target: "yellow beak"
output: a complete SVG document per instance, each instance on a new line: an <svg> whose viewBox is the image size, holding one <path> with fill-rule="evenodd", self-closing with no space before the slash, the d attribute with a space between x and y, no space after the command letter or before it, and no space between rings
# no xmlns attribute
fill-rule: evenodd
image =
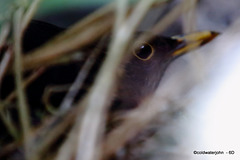
<svg viewBox="0 0 240 160"><path fill-rule="evenodd" d="M175 51L173 52L173 56L179 56L187 52L197 48L209 42L215 38L215 37L220 34L216 32L206 31L201 31L203 32L198 32L190 34L189 34L182 36L173 36L172 39L176 39L179 43L180 44L179 48Z"/></svg>

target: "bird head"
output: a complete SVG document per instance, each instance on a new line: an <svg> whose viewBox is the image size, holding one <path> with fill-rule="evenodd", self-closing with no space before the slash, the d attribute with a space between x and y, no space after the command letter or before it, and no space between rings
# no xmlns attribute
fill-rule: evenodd
<svg viewBox="0 0 240 160"><path fill-rule="evenodd" d="M128 60L124 64L124 74L120 77L119 86L117 92L117 97L115 100L115 104L117 103L120 108L131 108L137 106L143 99L152 94L156 90L167 67L173 60L182 55L205 44L215 38L219 34L217 33L208 31L204 31L181 36L168 37L158 36L153 36L153 38L146 42L136 41L132 47L131 52L133 56Z"/></svg>

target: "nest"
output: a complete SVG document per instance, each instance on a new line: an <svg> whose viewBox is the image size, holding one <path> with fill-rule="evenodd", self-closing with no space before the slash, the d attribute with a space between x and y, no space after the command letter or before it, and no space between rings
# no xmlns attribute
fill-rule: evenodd
<svg viewBox="0 0 240 160"><path fill-rule="evenodd" d="M207 58L198 54L193 58L200 60L194 64L190 55L181 62L187 62L187 67L191 67L191 75L184 76L184 67L172 73L176 74L171 79L171 70L163 79L156 94L148 98L136 108L117 115L108 112L109 103L114 96L114 91L117 85L117 79L116 72L122 61L126 56L125 52L132 43L133 35L146 13L153 8L168 5L168 1L156 2L152 0L129 4L125 0L120 0L105 6L92 13L43 45L27 54L22 54L22 38L26 29L38 7L39 0L26 4L18 4L10 17L1 23L0 48L0 85L5 77L13 74L16 88L0 101L0 108L1 126L6 131L0 134L0 159L24 159L35 160L44 159L48 160L57 159L82 159L86 160L101 159L175 159L191 159L192 153L187 153L190 150L178 152L179 147L178 143L182 143L182 136L185 134L177 124L184 111L193 104L198 100L199 96L196 96L195 87L201 85L203 80L208 79L210 72L207 68L214 68L211 63L204 63L205 67L199 67ZM40 111L37 124L35 125L31 114L34 106L28 106L28 98L25 93L26 88L50 68L73 63L80 61L82 66L78 72L75 80L66 86L56 86L49 89L44 97L45 111ZM196 11L197 1L186 0L178 3L163 13L159 21L148 29L154 33L161 33L182 16L183 33L196 31ZM98 63L99 53L96 48L86 50L89 46L98 45L100 49L105 43L105 36L111 32L113 36L109 43L105 60L100 65L93 82L87 89L86 93L76 102L77 90L84 88L84 82L94 66ZM215 43L196 52L210 52L214 55L218 54L214 46L219 46L236 31L237 24L231 28ZM51 92L60 92L65 90L66 94L59 106L53 108L48 101ZM90 53L87 57L79 57L79 50ZM113 127L109 127L109 121L114 121ZM143 34L142 39L152 38ZM203 95L204 92L197 90L198 95ZM183 119L179 122L186 123ZM232 44L223 44L227 46ZM177 127L169 127L172 125Z"/></svg>

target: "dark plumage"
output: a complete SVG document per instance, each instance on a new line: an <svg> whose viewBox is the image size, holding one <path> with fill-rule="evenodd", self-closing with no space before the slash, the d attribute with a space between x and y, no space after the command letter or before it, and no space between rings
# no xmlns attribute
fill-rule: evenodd
<svg viewBox="0 0 240 160"><path fill-rule="evenodd" d="M159 36L154 36L154 38L148 42L139 43L137 48L132 51L133 55L127 62L123 62L124 72L119 80L119 84L113 104L114 104L112 110L119 109L135 108L142 100L155 91L163 75L166 68L172 60L186 52L188 46L184 37L170 38ZM60 85L72 84L82 64L81 62L75 62L73 63L51 67L27 88L27 95L29 104L31 108L43 108L42 96L46 87ZM44 22L36 21L32 21L25 33L23 40L23 51L26 53L40 46L50 39L64 30L64 29ZM12 77L7 77L3 82L1 89L1 97L3 98L7 96L13 88L13 81ZM200 41L199 45L205 43L215 37L217 34L210 32L203 32L208 35L201 37L201 33L194 39L190 38L190 44ZM66 92L61 92L51 95L51 102L54 106L58 106L61 103L62 99ZM86 82L94 80L94 76L90 75ZM85 93L85 90L80 90L78 98ZM93 69L95 70L100 67L98 65ZM180 52L175 55L176 51Z"/></svg>
<svg viewBox="0 0 240 160"><path fill-rule="evenodd" d="M123 70L121 76L119 76L117 89L111 106L110 111L114 111L125 110L137 107L145 98L154 93L161 80L167 67L174 59L187 51L206 43L215 37L217 33L210 32L201 32L196 34L171 38L159 36L155 36L150 41L137 43L136 46L133 46L131 51L132 55L129 59L123 62L121 66ZM70 85L75 79L83 64L83 61L75 61L70 63L53 66L46 69L43 74L31 83L26 89L27 99L31 113L31 120L32 124L39 124L39 120L41 120L41 114L45 113L45 104L43 101L43 96L47 88L54 86L60 87L64 85ZM65 30L65 29L46 23L38 21L32 21L24 34L22 47L25 54L39 47L58 34ZM13 75L9 74L4 77L4 78L0 87L0 99L5 99L14 89L14 79ZM103 60L106 51L107 45L101 50L103 54L100 54L97 61L91 70L89 75L85 81L86 86L89 86L94 80L95 75ZM67 89L59 92L55 92L49 96L49 101L54 107L58 107L68 90ZM0 147L2 144L6 144L11 141L11 137L7 132L7 130L0 120L0 127L2 131L0 135ZM15 122L19 121L18 115L15 107L9 109ZM79 92L75 100L80 99L87 91L87 87L83 87ZM35 71L29 71L23 75L25 76L29 74ZM10 105L15 105L15 100ZM94 48L92 44L90 50ZM110 122L109 126L114 125ZM194 48L190 45L194 44ZM89 50L85 47L85 51ZM88 53L83 57L88 56Z"/></svg>
<svg viewBox="0 0 240 160"><path fill-rule="evenodd" d="M140 43L140 45L137 49L132 51L134 56L131 57L128 62L125 62L124 67L124 75L121 77L115 101L119 104L122 104L117 108L131 108L135 107L146 97L154 92L159 84L160 80L163 75L166 68L169 64L174 58L174 56L172 56L172 52L180 45L178 41L167 37L155 36L152 40L147 43ZM146 54L143 56L147 57L147 58L143 59L134 54L135 51L139 52L139 47L141 54ZM148 58L149 57L147 56L151 56L148 60L144 60ZM152 48L150 49L143 49L146 48ZM150 53L143 53L148 52Z"/></svg>

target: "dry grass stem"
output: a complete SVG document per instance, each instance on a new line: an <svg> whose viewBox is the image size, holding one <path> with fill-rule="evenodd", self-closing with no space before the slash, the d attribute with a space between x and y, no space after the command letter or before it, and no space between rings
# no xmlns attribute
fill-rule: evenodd
<svg viewBox="0 0 240 160"><path fill-rule="evenodd" d="M74 35L78 33L82 30L89 27L90 26L94 24L99 21L101 21L107 17L108 15L113 13L115 8L114 5L114 3L111 3L103 7L92 13L72 26L67 30L65 32L58 36L54 39L53 38L54 43L70 38Z"/></svg>
<svg viewBox="0 0 240 160"><path fill-rule="evenodd" d="M128 113L125 117L122 125L117 128L110 133L104 142L102 148L104 148L104 154L106 157L115 153L127 143L131 139L135 136L141 131L158 115L164 114L166 110L172 110L177 108L168 109L172 107L169 102L173 101L178 105L174 107L184 108L197 106L199 104L204 104L208 103L204 101L205 96L208 91L205 92L206 84L212 81L219 80L217 77L223 73L221 69L228 68L229 62L237 62L234 57L236 56L239 58L238 52L239 48L237 43L226 43L226 39L234 40L234 42L238 42L240 37L239 33L237 34L240 25L240 21L231 28L231 29L222 36L216 39L214 42L210 43L205 47L199 49L197 53L203 54L204 61L208 69L208 73L205 78L206 82L198 84L198 81L193 82L194 87L195 86L198 86L198 90L204 93L204 94L194 92L195 95L193 99L192 95L186 94L185 87L189 81L187 81L183 78L180 77L184 75L185 70L176 70L177 73L173 72L171 78L169 76L166 83L161 83L161 87L158 89L162 91L160 93L159 91L153 96L146 100L136 109ZM233 58L229 57L229 52L235 51ZM192 74L188 77L187 75L186 79L192 78L193 81L195 77ZM194 102L194 104L185 101L190 97L187 96L191 96L191 102ZM212 88L207 85L209 90L214 89L213 81ZM220 52L219 50L224 44L225 48ZM193 88L189 88L187 91L189 94ZM178 94L182 92L181 91L185 93L184 95ZM223 65L223 63L227 63L227 65ZM216 69L220 69L217 73ZM217 100L215 101L221 102L221 100ZM204 109L204 106L199 107ZM229 94L230 98L233 96ZM229 107L226 104L225 107ZM213 72L215 73L213 77ZM226 78L226 76L222 78Z"/></svg>
<svg viewBox="0 0 240 160"><path fill-rule="evenodd" d="M11 115L9 113L5 112L2 110L0 112L0 118L7 128L7 129L12 137L13 137L15 141L18 141L20 137L19 138L19 133L15 125L14 124L12 118L11 120ZM0 108L2 108L1 106Z"/></svg>
<svg viewBox="0 0 240 160"><path fill-rule="evenodd" d="M29 147L30 147L28 143L29 139L30 127L30 120L28 108L26 101L26 98L22 81L22 70L21 43L22 35L21 22L23 13L23 9L21 8L20 8L15 12L14 23L14 52L15 50L14 64L15 78L16 88L18 100L18 110L21 124L24 142L24 150L25 148L26 157L28 157L29 152Z"/></svg>
<svg viewBox="0 0 240 160"><path fill-rule="evenodd" d="M24 89L27 89L25 88L40 76L44 73L45 69L43 66L42 68L40 68L32 73L32 74L23 81L23 85ZM9 94L9 95L5 100L5 102L10 102L16 98L16 93L14 90L13 92Z"/></svg>
<svg viewBox="0 0 240 160"><path fill-rule="evenodd" d="M30 69L35 68L41 65L48 65L54 59L56 59L76 49L80 49L84 46L91 43L96 40L104 34L109 31L113 24L113 14L114 6L112 3L96 11L89 16L79 22L43 46L36 50L32 52L27 54L23 61L24 69Z"/></svg>
<svg viewBox="0 0 240 160"><path fill-rule="evenodd" d="M97 22L93 25L89 26L89 28L86 28L74 36L70 38L53 45L50 43L48 43L39 49L38 49L32 53L30 53L26 56L25 56L23 61L23 65L25 69L32 69L41 66L45 66L51 64L51 61L55 60L61 56L72 51L73 51L93 42L99 38L105 33L108 32L111 26L112 22L112 18L110 15L109 17L105 19L100 22Z"/></svg>
<svg viewBox="0 0 240 160"><path fill-rule="evenodd" d="M111 133L109 135L103 145L104 150L104 154L106 157L113 154L114 153L119 149L126 144L126 142L132 138L138 133L143 130L146 125L158 115L161 111L161 107L165 109L164 105L166 104L166 99L161 98L155 96L151 99L153 100L144 101L144 103L139 106L139 108L132 112L127 116L126 116L125 120L122 125ZM194 5L187 5L185 4L189 1L184 1L178 5L167 14L152 28L153 33L160 33L166 29L173 22L181 15L185 12L189 10L191 10ZM153 36L145 34L144 34L138 39L143 40L149 39ZM148 103L154 102L155 101L156 102L149 105ZM151 108L150 109L146 106L151 106ZM160 105L159 101L161 101ZM144 113L144 117L142 116ZM168 96L171 97L171 95Z"/></svg>
<svg viewBox="0 0 240 160"><path fill-rule="evenodd" d="M11 59L13 54L11 50L9 48L4 54L4 56L0 64L0 86L2 81L2 80L4 76L7 71L8 65L9 67L10 61Z"/></svg>
<svg viewBox="0 0 240 160"><path fill-rule="evenodd" d="M60 148L55 159L56 160L63 160L70 159L74 157L75 154L76 156L77 144L76 138L78 135L78 131L80 126L75 125L72 129L68 135L68 137Z"/></svg>
<svg viewBox="0 0 240 160"><path fill-rule="evenodd" d="M72 105L75 97L80 89L83 88L84 81L89 73L89 72L92 67L96 62L96 58L97 58L100 53L101 55L101 50L102 50L106 42L106 38L104 36L100 41L98 45L96 47L92 52L90 56L89 56L81 69L78 74L75 80L70 87L68 92L61 103L59 108L60 108L59 112L64 112L68 110Z"/></svg>
<svg viewBox="0 0 240 160"><path fill-rule="evenodd" d="M45 153L46 153L52 144L62 135L66 132L67 128L68 128L72 125L75 120L75 117L80 116L81 116L81 111L77 110L80 108L75 108L67 113L67 114L58 115L58 116L52 118L45 123L47 124L43 124L42 127L35 131L35 132L32 136L31 147L32 145L30 157L32 158L33 156L35 159L36 160L40 160Z"/></svg>
<svg viewBox="0 0 240 160"><path fill-rule="evenodd" d="M11 143L9 144L3 148L1 150L0 154L0 158L5 157L3 156L13 152L17 147L19 147L17 143Z"/></svg>
<svg viewBox="0 0 240 160"><path fill-rule="evenodd" d="M22 26L22 30L24 31L28 25L35 13L41 1L42 0L33 0L26 12L24 16L23 15Z"/></svg>
<svg viewBox="0 0 240 160"><path fill-rule="evenodd" d="M186 0L185 7L186 7L188 11L184 14L183 15L183 32L186 33L190 33L195 31L196 29L196 10L197 0L188 0L187 2Z"/></svg>
<svg viewBox="0 0 240 160"><path fill-rule="evenodd" d="M85 98L79 102L73 112L76 113L75 115L71 117L74 121L73 126L69 133L67 138L60 148L55 159L57 160L61 160L70 159L76 157L77 149L78 151L77 145L78 147L78 142L76 139L79 135L79 131L81 126L82 118L85 113L86 102L86 98Z"/></svg>
<svg viewBox="0 0 240 160"><path fill-rule="evenodd" d="M6 23L1 26L0 37L0 50L1 50L3 46L4 46L8 35L9 35L10 29L10 24L8 23Z"/></svg>
<svg viewBox="0 0 240 160"><path fill-rule="evenodd" d="M112 9L111 5L108 6L103 8L98 11L97 11L73 26L65 32L61 34L46 44L42 47L36 50L31 53L28 53L26 57L24 57L24 68L29 69L39 66L45 65L52 61L52 60L56 59L65 54L76 49L79 49L84 46L91 43L96 40L100 37L105 33L108 32L112 25L113 19L113 15L109 13L113 10Z"/></svg>
<svg viewBox="0 0 240 160"><path fill-rule="evenodd" d="M240 49L238 43L240 38L239 31L240 21L218 38L196 52L201 58L207 71L202 80L206 81L199 81L199 67L195 67L196 57L193 61L190 56L188 66L194 63L187 75L185 68L180 67L169 74L165 73L155 94L148 97L136 108L125 112L118 117L113 113L108 111L117 88L120 68L124 58L128 58L129 48L133 45L135 31L145 15L154 4L164 4L166 0L157 1L153 0L141 0L133 8L127 0L119 0L101 8L77 23L39 48L23 55L21 46L23 34L37 9L41 0L34 0L25 13L23 7L19 7L13 15L13 44L7 41L11 28L9 23L2 27L0 38L0 52L7 42L9 46L2 54L0 65L0 84L7 72L14 71L16 90L9 94L0 104L0 118L8 130L8 134L14 138L13 144L8 144L1 149L0 155L13 153L23 145L24 149L23 157L27 160L39 160L43 159L56 160L105 160L114 155L126 147L126 155L130 152L132 148L127 148L130 143L138 138L138 134L146 131L154 119L158 116L158 120L173 119L168 113L186 109L193 104L204 101L205 92L202 88L206 87L220 77L218 74L229 69L233 71L239 57L238 53ZM81 67L72 84L49 84L44 87L45 91L41 96L44 111L35 111L41 116L38 128L33 128L31 124L35 117L31 120L24 90L35 80L39 78L50 66L56 66L69 63L81 61ZM139 36L139 41L147 41L166 29L181 16L183 16L183 29L185 33L194 31L196 27L195 16L197 0L183 0L160 19L158 23L150 29L153 34L145 33ZM83 87L87 77L98 63L98 58L105 48L107 34L112 31L111 41L105 58L90 89L78 103L74 105L78 93ZM67 92L55 114L45 115L49 100L54 90L52 86L56 86L57 91ZM15 110L14 105L7 105L15 103L16 98L21 130L17 131L16 122L12 120L11 109ZM98 40L98 44L90 52L82 53L91 55L75 57L76 50L84 49ZM112 116L121 122L106 133L107 121L107 116ZM23 72L33 70L30 75L23 80ZM12 58L14 60L13 67L9 66ZM226 80L227 74L221 77ZM201 46L200 42L193 45ZM160 131L164 127L160 124ZM175 151L168 151L170 155ZM192 92L197 95L192 97ZM33 105L31 111L35 109ZM166 75L170 76L165 79Z"/></svg>
<svg viewBox="0 0 240 160"><path fill-rule="evenodd" d="M182 2L172 9L171 10L171 11L164 16L154 27L154 28L151 29L151 33L152 32L156 34L162 33L165 29L171 25L176 19L184 13L191 9L192 6L187 5L186 7L186 3L188 3L188 0L183 0Z"/></svg>
<svg viewBox="0 0 240 160"><path fill-rule="evenodd" d="M107 157L114 154L115 153L120 149L132 138L137 135L140 131L144 130L144 127L159 114L162 110L161 108L166 108L162 106L164 104L166 100L156 96L150 98L146 100L136 109L128 113L125 117L123 122L121 126L120 126L114 130L107 136L105 142L104 140L102 148L104 148L104 156ZM158 103L161 102L161 104Z"/></svg>
<svg viewBox="0 0 240 160"><path fill-rule="evenodd" d="M154 33L152 34L144 33L140 36L138 40L141 41L147 41L151 39L155 35L157 35L161 33L166 29L178 18L184 13L192 9L190 8L194 6L192 5L186 5L187 2L188 4L188 0L184 0L172 9L171 9L169 13L168 13L154 25L151 29L151 33Z"/></svg>
<svg viewBox="0 0 240 160"><path fill-rule="evenodd" d="M87 98L87 103L86 112L83 117L82 124L79 132L78 147L77 155L76 160L88 160L99 159L98 141L100 143L100 138L103 133L104 129L104 121L105 113L107 108L106 108L109 104L109 97L112 92L114 87L114 83L116 79L115 75L117 68L121 61L123 57L123 53L126 49L127 45L132 37L134 29L138 26L137 25L151 6L154 0L150 1L140 1L133 11L133 12L128 19L115 34L114 38L107 55L105 62L101 68L91 91Z"/></svg>
<svg viewBox="0 0 240 160"><path fill-rule="evenodd" d="M116 13L114 14L118 15L116 17L117 19L115 21L114 31L116 32L121 26L124 22L125 18L126 19L128 8L128 0L117 0L117 5L115 5L116 9Z"/></svg>

